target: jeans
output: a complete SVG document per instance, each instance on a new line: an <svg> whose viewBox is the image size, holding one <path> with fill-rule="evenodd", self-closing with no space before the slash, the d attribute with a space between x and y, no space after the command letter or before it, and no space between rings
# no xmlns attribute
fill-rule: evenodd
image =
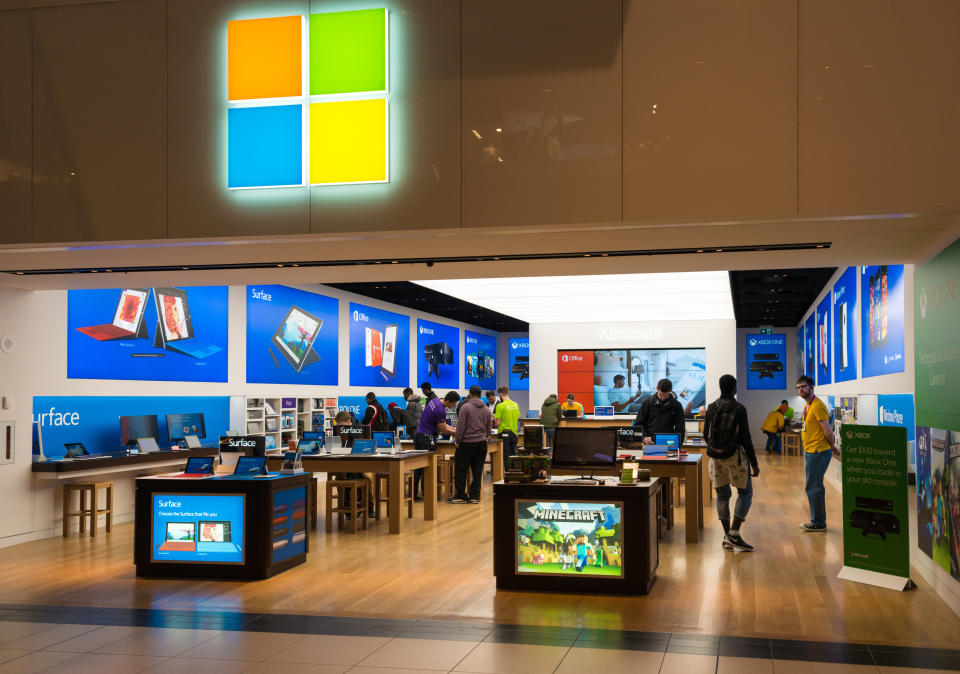
<svg viewBox="0 0 960 674"><path fill-rule="evenodd" d="M546 438L545 447L552 448L553 442L554 436L555 438L556 427L548 428L544 427L544 431Z"/></svg>
<svg viewBox="0 0 960 674"><path fill-rule="evenodd" d="M505 469L508 468L508 457L517 454L518 437L513 431L505 430L500 435L502 442L502 452L504 465Z"/></svg>
<svg viewBox="0 0 960 674"><path fill-rule="evenodd" d="M765 449L768 452L780 452L781 446L781 441L779 433L772 433L765 430L763 431L767 436L767 441Z"/></svg>
<svg viewBox="0 0 960 674"><path fill-rule="evenodd" d="M737 488L738 492L737 500L734 509L734 517L741 520L745 520L751 506L753 494L752 483L752 477L748 472L746 488ZM729 521L730 515L729 503L732 493L731 485L728 484L715 489L717 496L717 509L719 517L722 521Z"/></svg>
<svg viewBox="0 0 960 674"><path fill-rule="evenodd" d="M477 441L475 442L462 442L457 448L454 455L454 468L455 498L467 499L466 481L468 469L471 473L471 481L469 491L469 499L479 499L482 486L484 466L487 452L487 441Z"/></svg>
<svg viewBox="0 0 960 674"><path fill-rule="evenodd" d="M825 491L823 480L832 456L832 451L828 450L823 452L805 453L806 483L805 489L809 502L810 520L813 525L820 527L826 527Z"/></svg>
<svg viewBox="0 0 960 674"><path fill-rule="evenodd" d="M416 433L414 437L414 449L422 451L431 451L435 450L435 441L432 436L422 433ZM414 470L414 497L422 493L422 486L424 482L424 468L419 468Z"/></svg>

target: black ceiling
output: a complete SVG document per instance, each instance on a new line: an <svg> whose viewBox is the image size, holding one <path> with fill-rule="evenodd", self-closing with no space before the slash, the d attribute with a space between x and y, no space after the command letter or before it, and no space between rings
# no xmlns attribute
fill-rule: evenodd
<svg viewBox="0 0 960 674"><path fill-rule="evenodd" d="M804 314L815 300L837 268L805 268L801 269L772 269L729 272L732 297L737 327L750 328L768 325L779 327L795 327L802 319Z"/></svg>
<svg viewBox="0 0 960 674"><path fill-rule="evenodd" d="M424 287L410 282L386 282L374 283L355 283L325 284L338 289L440 316L500 332L526 332L530 329L528 323Z"/></svg>

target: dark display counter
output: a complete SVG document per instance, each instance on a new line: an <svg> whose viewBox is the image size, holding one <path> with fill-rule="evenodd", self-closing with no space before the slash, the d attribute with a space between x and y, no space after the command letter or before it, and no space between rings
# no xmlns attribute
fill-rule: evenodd
<svg viewBox="0 0 960 674"><path fill-rule="evenodd" d="M612 481L602 485L551 483L494 483L494 573L497 587L501 589L558 591L571 593L646 594L652 586L659 560L656 504L660 483L655 478L632 486L621 486Z"/></svg>
<svg viewBox="0 0 960 674"><path fill-rule="evenodd" d="M33 462L31 470L35 473L67 473L121 467L148 468L152 464L161 464L172 461L181 461L185 464L188 458L216 456L218 452L218 447L207 447L185 450L152 452L146 454L124 455L120 456L114 455L93 456L77 459L68 459L37 461Z"/></svg>

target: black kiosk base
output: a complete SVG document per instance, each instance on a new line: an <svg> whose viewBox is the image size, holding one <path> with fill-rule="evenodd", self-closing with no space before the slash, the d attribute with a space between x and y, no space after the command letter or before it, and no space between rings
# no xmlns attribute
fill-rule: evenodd
<svg viewBox="0 0 960 674"><path fill-rule="evenodd" d="M267 578L306 561L309 541L307 535L308 488L312 473L292 474L240 479L232 476L202 478L144 477L136 479L134 560L137 576L152 577L245 579Z"/></svg>
<svg viewBox="0 0 960 674"><path fill-rule="evenodd" d="M607 484L522 483L510 484L499 482L494 485L494 574L498 589L555 591L572 593L647 594L653 584L659 559L656 502L660 484L655 478L632 486L621 486L611 481Z"/></svg>

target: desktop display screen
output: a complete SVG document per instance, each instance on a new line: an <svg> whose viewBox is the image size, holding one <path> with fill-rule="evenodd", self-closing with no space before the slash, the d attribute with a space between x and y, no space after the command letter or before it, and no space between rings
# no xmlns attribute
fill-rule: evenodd
<svg viewBox="0 0 960 674"><path fill-rule="evenodd" d="M152 532L151 557L153 562L242 564L244 560L244 532L245 498L243 494L156 494L152 495Z"/></svg>
<svg viewBox="0 0 960 674"><path fill-rule="evenodd" d="M637 414L644 400L655 392L657 382L663 378L671 379L675 393L685 412L692 412L706 403L706 352L704 348L682 348L678 349L626 349L558 350L558 391L561 401L571 392L584 407L586 413L593 413L595 406L613 406L615 414Z"/></svg>
<svg viewBox="0 0 960 674"><path fill-rule="evenodd" d="M378 448L390 448L394 447L395 441L395 436L393 431L374 431L372 434L375 445Z"/></svg>
<svg viewBox="0 0 960 674"><path fill-rule="evenodd" d="M122 416L119 418L121 429L121 442L124 447L135 445L138 438L144 438L151 437L159 442L158 424L156 415L141 415L139 416Z"/></svg>
<svg viewBox="0 0 960 674"><path fill-rule="evenodd" d="M576 576L593 576L618 579L623 578L623 502L571 502L561 503L530 501L516 499L516 573L521 574Z"/></svg>
<svg viewBox="0 0 960 674"><path fill-rule="evenodd" d="M196 413L172 414L166 414L166 420L169 439L174 442L179 441L184 439L186 435L194 435L201 439L206 437L204 417L203 413Z"/></svg>
<svg viewBox="0 0 960 674"><path fill-rule="evenodd" d="M588 469L614 468L616 461L616 428L596 428L558 427L555 433L551 466L559 468Z"/></svg>
<svg viewBox="0 0 960 674"><path fill-rule="evenodd" d="M701 433L700 428L700 420L685 420L685 431L688 435L691 434L697 434Z"/></svg>
<svg viewBox="0 0 960 674"><path fill-rule="evenodd" d="M678 448L680 442L680 438L679 434L654 434L654 441L655 445L664 446L672 450L674 450Z"/></svg>
<svg viewBox="0 0 960 674"><path fill-rule="evenodd" d="M296 449L306 455L309 454L318 454L321 447L321 442L317 440L299 439Z"/></svg>

